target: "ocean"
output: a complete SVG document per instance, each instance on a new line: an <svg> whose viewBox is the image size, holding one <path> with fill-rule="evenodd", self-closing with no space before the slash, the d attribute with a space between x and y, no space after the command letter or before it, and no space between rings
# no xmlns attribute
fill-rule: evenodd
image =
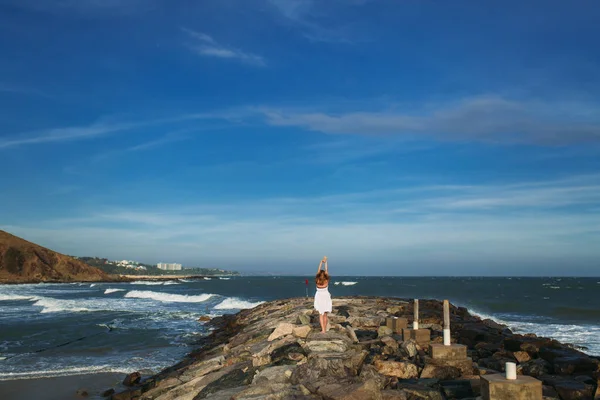
<svg viewBox="0 0 600 400"><path fill-rule="evenodd" d="M112 372L127 373L138 370L150 375L181 360L193 347L198 338L208 333L204 322L197 321L200 316L215 316L235 312L270 300L308 295L312 297L315 290L313 277L239 277L157 282L0 285L0 381L73 375L96 372ZM474 314L506 324L515 332L533 333L584 347L585 353L600 356L600 278L547 278L421 277L334 277L329 285L332 296L368 295L427 299L449 299L453 304L467 307ZM305 279L309 279L309 287L305 286Z"/></svg>

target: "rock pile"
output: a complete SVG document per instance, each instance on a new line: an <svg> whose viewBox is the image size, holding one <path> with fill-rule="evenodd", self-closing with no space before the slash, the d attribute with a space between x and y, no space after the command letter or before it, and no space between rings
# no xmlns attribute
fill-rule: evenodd
<svg viewBox="0 0 600 400"><path fill-rule="evenodd" d="M470 365L431 363L430 350L411 339L405 340L386 326L386 318L395 316L412 319L412 302L408 300L367 297L334 298L334 309L330 317L330 328L326 334L320 333L318 316L312 307L312 299L299 298L273 301L235 315L216 318L210 322L217 328L202 341L200 350L189 355L187 359L155 376L143 379L127 391L112 395L112 400L184 400L209 399L217 400L292 399L362 400L475 399L480 393L480 375L502 372L506 361L517 362L519 373L536 377L543 382L545 399L600 399L598 388L599 360L558 342L533 335L516 335L504 326L472 316L463 308L451 307L452 342L467 345ZM420 301L421 328L431 329L431 343L442 343L442 303L434 300Z"/></svg>

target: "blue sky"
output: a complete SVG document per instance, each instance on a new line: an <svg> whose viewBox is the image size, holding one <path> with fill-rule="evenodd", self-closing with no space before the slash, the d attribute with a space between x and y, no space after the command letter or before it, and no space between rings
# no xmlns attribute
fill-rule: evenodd
<svg viewBox="0 0 600 400"><path fill-rule="evenodd" d="M179 262L189 266L218 266L242 271L293 274L311 273L321 256L329 255L334 274L427 275L598 275L600 253L600 54L598 50L600 3L591 1L420 2L383 0L254 0L186 1L151 0L0 0L0 228L64 253L155 262Z"/></svg>

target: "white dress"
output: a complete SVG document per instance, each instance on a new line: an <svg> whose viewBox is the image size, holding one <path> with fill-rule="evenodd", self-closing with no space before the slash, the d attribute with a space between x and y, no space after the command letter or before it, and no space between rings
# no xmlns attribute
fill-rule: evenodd
<svg viewBox="0 0 600 400"><path fill-rule="evenodd" d="M328 287L322 288L317 287L315 295L314 304L315 309L321 314L324 314L325 312L332 313L332 303L331 296L328 290Z"/></svg>

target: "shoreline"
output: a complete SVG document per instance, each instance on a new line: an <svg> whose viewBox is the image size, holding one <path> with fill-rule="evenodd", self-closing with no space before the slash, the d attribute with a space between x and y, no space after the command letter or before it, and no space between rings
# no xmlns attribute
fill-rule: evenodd
<svg viewBox="0 0 600 400"><path fill-rule="evenodd" d="M95 400L106 399L106 397L101 396L111 387L118 391L124 390L126 387L121 384L123 377L123 373L113 372L97 372L63 376L17 379L0 381L0 393L2 393L2 400L21 400L25 399L58 400L82 399ZM78 394L78 391L85 391L88 395L83 397L83 393Z"/></svg>

